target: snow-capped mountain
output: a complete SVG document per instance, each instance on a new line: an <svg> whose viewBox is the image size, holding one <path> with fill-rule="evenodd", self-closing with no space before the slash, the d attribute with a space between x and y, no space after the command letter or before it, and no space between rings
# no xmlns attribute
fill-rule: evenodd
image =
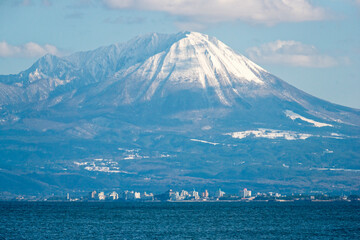
<svg viewBox="0 0 360 240"><path fill-rule="evenodd" d="M103 106L107 105L116 106L142 103L157 99L175 96L174 92L182 92L179 97L186 93L196 100L192 99L187 104L196 106L188 106L192 108L215 106L221 105L230 107L239 104L248 105L247 99L251 101L257 98L274 97L284 101L297 103L306 109L309 113L328 120L342 121L358 125L360 121L358 115L345 112L339 120L323 107L314 109L313 102L318 100L296 89L277 78L245 57L236 53L221 41L203 34L194 32L182 32L177 34L169 35L151 34L135 38L124 44L116 44L106 47L102 47L93 51L81 52L63 58L47 55L38 60L33 66L17 75L1 76L0 101L1 106L33 103L38 105L40 100L45 107L53 106L61 103L66 104L77 105L85 103ZM79 91L86 87L86 92Z"/></svg>
<svg viewBox="0 0 360 240"><path fill-rule="evenodd" d="M28 69L16 75L0 76L0 122L2 137L0 180L5 182L24 177L30 171L36 174L29 179L50 185L44 189L84 188L93 174L102 174L97 184L109 186L134 182L140 186L161 184L166 187L171 182L176 185L223 185L228 188L244 181L253 186L276 183L278 188L286 186L299 187L321 186L327 189L330 185L313 185L314 179L328 179L332 172L318 169L347 169L334 171L340 176L331 183L343 185L350 189L358 188L359 184L353 185L354 179L359 180L360 158L359 148L360 124L360 111L326 102L299 90L273 75L215 38L197 32L182 32L175 34L150 34L137 37L125 43L116 44L85 52L79 52L62 58L50 55L43 56ZM67 180L59 180L57 184L51 184L40 176L44 172L53 179L62 176L75 176L80 179L88 179L73 187L66 185ZM284 176L291 176L291 180L284 180ZM118 181L109 181L109 177L114 178ZM274 176L275 171L281 175Z"/></svg>

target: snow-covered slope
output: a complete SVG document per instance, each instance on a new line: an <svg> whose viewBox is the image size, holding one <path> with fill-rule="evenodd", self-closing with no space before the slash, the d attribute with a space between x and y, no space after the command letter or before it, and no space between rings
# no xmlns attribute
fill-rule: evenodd
<svg viewBox="0 0 360 240"><path fill-rule="evenodd" d="M332 125L330 124L323 123L315 121L311 119L306 118L289 110L286 110L285 113L286 116L293 120L300 119L305 122L307 122L314 125L316 127L332 127Z"/></svg>
<svg viewBox="0 0 360 240"><path fill-rule="evenodd" d="M129 103L136 101L150 101L155 94L165 95L172 91L201 89L206 90L210 89L214 91L216 96L221 103L225 105L231 105L235 96L239 94L239 89L246 84L254 86L260 86L265 84L264 79L262 76L266 71L243 56L237 54L227 46L218 40L199 33L192 33L184 32L181 38L162 51L150 57L144 61L134 65L127 69L117 72L115 76L119 81L124 80L127 89L130 89L124 97L124 102Z"/></svg>

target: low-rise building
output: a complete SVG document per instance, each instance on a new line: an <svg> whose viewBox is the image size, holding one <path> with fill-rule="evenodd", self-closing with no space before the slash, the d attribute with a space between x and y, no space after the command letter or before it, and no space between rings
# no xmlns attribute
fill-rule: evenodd
<svg viewBox="0 0 360 240"><path fill-rule="evenodd" d="M108 196L111 198L113 199L111 200L117 200L119 197L118 193L114 191Z"/></svg>
<svg viewBox="0 0 360 240"><path fill-rule="evenodd" d="M126 191L126 192L125 196L126 195L125 199L128 200L134 200L141 199L141 195L140 192L130 191Z"/></svg>
<svg viewBox="0 0 360 240"><path fill-rule="evenodd" d="M141 195L141 199L145 200L150 201L154 200L154 194L152 193L147 193L145 192Z"/></svg>

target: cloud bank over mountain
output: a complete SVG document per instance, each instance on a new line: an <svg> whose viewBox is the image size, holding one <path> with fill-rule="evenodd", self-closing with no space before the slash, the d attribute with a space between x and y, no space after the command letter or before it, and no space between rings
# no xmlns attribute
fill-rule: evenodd
<svg viewBox="0 0 360 240"><path fill-rule="evenodd" d="M156 11L164 12L173 15L187 18L203 23L213 23L240 20L268 25L272 25L283 22L292 22L315 21L323 20L327 18L327 14L324 8L315 6L306 0L276 0L272 1L264 0L247 0L243 1L231 0L210 0L190 1L186 0L170 1L165 2L158 0L103 0L104 4L109 8L114 9L130 9Z"/></svg>
<svg viewBox="0 0 360 240"><path fill-rule="evenodd" d="M7 41L3 41L1 42L0 43L0 57L28 58L39 57L40 57L48 53L52 54L53 55L58 55L60 54L59 50L55 46L48 44L41 45L33 42L29 42L22 45L12 45L6 42Z"/></svg>
<svg viewBox="0 0 360 240"><path fill-rule="evenodd" d="M317 50L315 46L307 45L297 41L289 40L290 41L276 40L278 41L266 43L258 47L253 47L248 49L247 52L250 58L255 61L261 63L272 64L285 65L305 67L318 68L327 68L332 67L338 65L338 61L334 57L327 55L322 54Z"/></svg>

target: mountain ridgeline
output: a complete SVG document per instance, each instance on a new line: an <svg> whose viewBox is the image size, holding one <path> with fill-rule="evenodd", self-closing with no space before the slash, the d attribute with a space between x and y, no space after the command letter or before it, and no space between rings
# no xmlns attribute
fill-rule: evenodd
<svg viewBox="0 0 360 240"><path fill-rule="evenodd" d="M316 190L337 191L359 191L360 182L360 110L330 103L307 94L273 75L215 38L197 32L181 32L176 34L150 34L137 37L125 43L116 44L85 52L80 52L64 57L46 55L33 64L30 68L18 74L0 76L0 173L1 191L20 193L34 192L40 193L71 191L86 191L97 188L110 189L114 188L159 189L190 187L222 188L232 190L245 187L261 190L306 191Z"/></svg>

